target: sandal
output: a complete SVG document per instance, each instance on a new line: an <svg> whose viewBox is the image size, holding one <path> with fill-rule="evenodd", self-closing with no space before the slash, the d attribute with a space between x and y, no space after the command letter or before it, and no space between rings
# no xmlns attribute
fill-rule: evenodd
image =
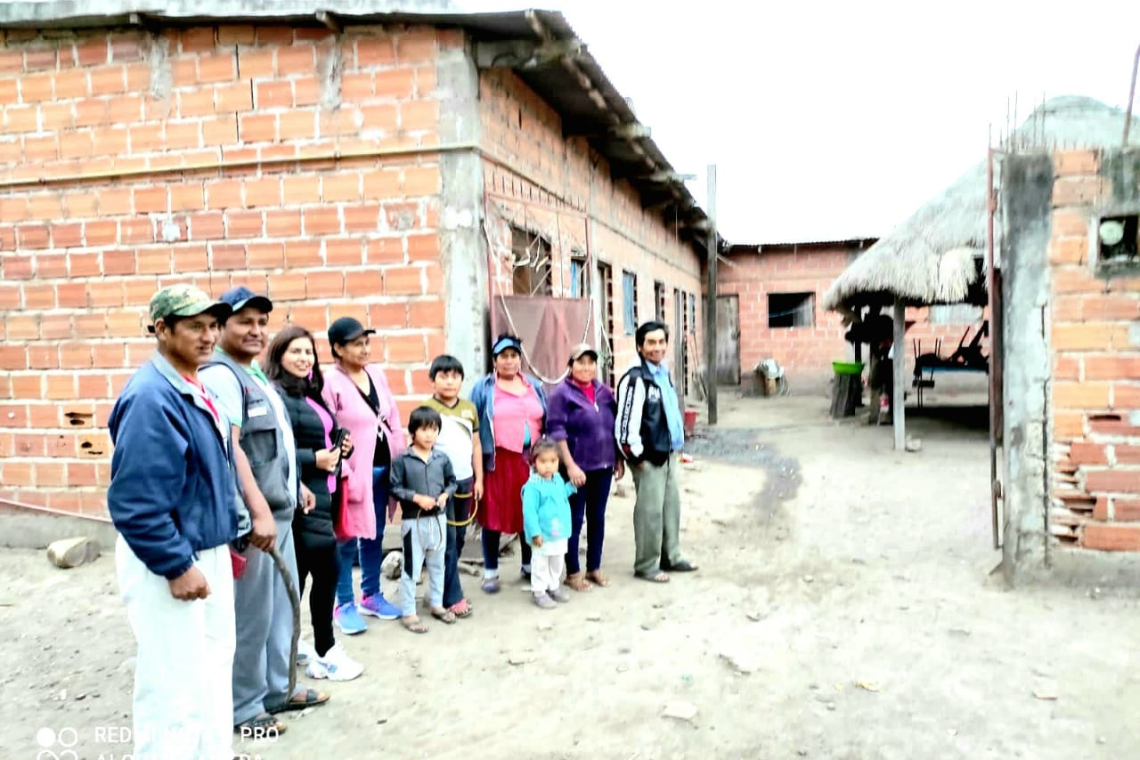
<svg viewBox="0 0 1140 760"><path fill-rule="evenodd" d="M400 620L401 625L407 630L413 633L420 634L424 634L428 632L427 628L417 616L401 617Z"/></svg>
<svg viewBox="0 0 1140 760"><path fill-rule="evenodd" d="M662 571L653 571L646 573L635 573L636 578L650 582L657 583L666 583L670 581L669 575Z"/></svg>
<svg viewBox="0 0 1140 760"><path fill-rule="evenodd" d="M320 692L314 689L306 689L299 692L286 702L276 706L266 708L266 712L270 714L275 714L280 712L300 710L324 704L329 700L330 694Z"/></svg>
<svg viewBox="0 0 1140 760"><path fill-rule="evenodd" d="M592 585L580 571L579 573L567 574L565 581L565 585L578 592L585 592L591 589Z"/></svg>
<svg viewBox="0 0 1140 760"><path fill-rule="evenodd" d="M432 617L446 624L450 625L456 623L457 617L455 613L449 609L432 609L431 612Z"/></svg>
<svg viewBox="0 0 1140 760"><path fill-rule="evenodd" d="M595 585L602 587L606 587L610 585L609 579L599 570L587 572L585 577Z"/></svg>
<svg viewBox="0 0 1140 760"><path fill-rule="evenodd" d="M674 563L663 562L660 568L664 571L681 572L694 572L698 570L698 567L685 560Z"/></svg>
<svg viewBox="0 0 1140 760"><path fill-rule="evenodd" d="M287 730L287 725L279 721L271 714L266 712L233 727L235 732L247 737L272 735L267 732L272 731L279 735Z"/></svg>
<svg viewBox="0 0 1140 760"><path fill-rule="evenodd" d="M466 598L459 601L447 609L454 614L456 618L462 619L471 616L473 612L473 607Z"/></svg>

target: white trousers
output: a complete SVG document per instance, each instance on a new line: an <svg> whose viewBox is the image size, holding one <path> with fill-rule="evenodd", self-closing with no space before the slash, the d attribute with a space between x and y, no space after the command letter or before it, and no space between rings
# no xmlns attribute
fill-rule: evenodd
<svg viewBox="0 0 1140 760"><path fill-rule="evenodd" d="M134 760L233 760L231 671L235 645L235 630L232 565L227 545L201 552L195 564L209 583L210 594L205 600L181 601L172 597L167 579L151 572L120 536L116 548L116 569L121 592L137 646L133 708Z"/></svg>
<svg viewBox="0 0 1140 760"><path fill-rule="evenodd" d="M562 575L565 565L565 555L562 553L547 555L536 549L532 557L531 574L531 589L534 594L543 594L549 591L556 591L560 588Z"/></svg>

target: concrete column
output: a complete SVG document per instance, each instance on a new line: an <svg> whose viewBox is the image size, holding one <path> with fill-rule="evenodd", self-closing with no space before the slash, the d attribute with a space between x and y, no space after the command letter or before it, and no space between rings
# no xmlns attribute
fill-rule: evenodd
<svg viewBox="0 0 1140 760"><path fill-rule="evenodd" d="M1028 155L1005 158L1002 165L1002 213L1001 256L1002 266L1003 390L1004 516L1002 572L1006 581L1012 586L1023 573L1044 567L1048 559L1049 494L1045 486L1049 476L1051 428L1049 406L1049 384L1051 366L1047 312L1051 289L1047 252L1050 237L1053 167L1049 156Z"/></svg>
<svg viewBox="0 0 1140 760"><path fill-rule="evenodd" d="M482 160L474 148L468 152L450 152L441 156L440 241L446 307L445 328L447 350L462 362L466 370L465 392L469 390L474 380L488 370L489 311L487 250L482 228L484 187ZM467 144L477 146L481 136L478 98L479 92L478 71L470 51L464 47L441 50L437 65L438 86L443 95L440 104L440 141L444 144Z"/></svg>

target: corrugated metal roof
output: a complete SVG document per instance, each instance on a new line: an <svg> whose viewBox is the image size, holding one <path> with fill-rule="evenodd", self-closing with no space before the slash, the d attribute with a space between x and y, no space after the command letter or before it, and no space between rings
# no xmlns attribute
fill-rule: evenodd
<svg viewBox="0 0 1140 760"><path fill-rule="evenodd" d="M151 28L212 23L285 23L295 25L402 23L462 28L479 41L577 42L577 35L560 12L536 10L493 13L460 13L449 0L338 0L334 3L306 0L126 0L51 0L44 2L0 2L0 28L36 28L71 29L143 25ZM708 218L619 91L614 86L584 45L571 56L515 70L517 74L561 115L566 135L586 135L591 145L610 165L614 178L627 180L640 196L643 208L656 207L682 222L682 233L703 258L707 241Z"/></svg>

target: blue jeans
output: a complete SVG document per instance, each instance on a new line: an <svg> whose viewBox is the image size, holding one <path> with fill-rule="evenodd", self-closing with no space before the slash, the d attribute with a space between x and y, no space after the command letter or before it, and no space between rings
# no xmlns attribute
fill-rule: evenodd
<svg viewBox="0 0 1140 760"><path fill-rule="evenodd" d="M484 577L497 577L498 573L501 532L483 528L482 533L482 547L484 559ZM532 556L532 548L523 534L519 534L522 565L524 572L529 572Z"/></svg>
<svg viewBox="0 0 1140 760"><path fill-rule="evenodd" d="M339 566L336 596L338 605L354 602L354 594L352 572L353 565L358 555L362 573L362 592L365 597L380 594L380 569L383 558L382 546L386 517L389 487L388 470L384 467L373 467L373 506L376 518L377 534L375 539L352 539L338 543Z"/></svg>
<svg viewBox="0 0 1140 760"><path fill-rule="evenodd" d="M445 564L443 606L449 608L463 600L464 594L461 585L458 564L465 542L467 526L455 526L448 524L446 535L447 543L445 557ZM461 498L457 496L449 501L447 512L449 522L464 522L470 514L471 496ZM459 482L457 486L457 494L471 494L474 483L473 477Z"/></svg>
<svg viewBox="0 0 1140 760"><path fill-rule="evenodd" d="M566 572L572 575L581 571L579 560L579 542L584 520L587 528L587 571L592 572L600 569L603 551L605 514L613 475L612 468L586 471L586 483L569 497L572 516L572 532L568 542L566 558Z"/></svg>

